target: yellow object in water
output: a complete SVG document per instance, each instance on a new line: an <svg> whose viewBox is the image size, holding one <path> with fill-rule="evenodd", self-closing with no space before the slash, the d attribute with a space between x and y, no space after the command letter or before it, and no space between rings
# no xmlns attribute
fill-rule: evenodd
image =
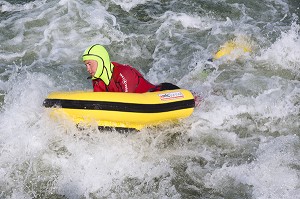
<svg viewBox="0 0 300 199"><path fill-rule="evenodd" d="M138 93L108 92L75 91L71 92L56 92L50 93L44 101L43 105L47 108L51 108L51 115L57 118L62 117L60 116L66 117L77 124L88 124L96 122L100 127L131 128L139 130L147 126L153 126L165 122L187 117L191 115L194 109L195 104L194 97L190 91L183 89L176 89L156 92Z"/></svg>
<svg viewBox="0 0 300 199"><path fill-rule="evenodd" d="M224 45L223 44L217 52L213 57L214 60L219 59L224 56L230 56L231 59L235 59L246 53L250 53L252 50L250 45L248 42L236 40L226 42Z"/></svg>

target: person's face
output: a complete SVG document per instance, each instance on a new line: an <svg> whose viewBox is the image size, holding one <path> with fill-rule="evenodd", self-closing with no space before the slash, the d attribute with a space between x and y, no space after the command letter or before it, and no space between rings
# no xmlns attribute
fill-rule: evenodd
<svg viewBox="0 0 300 199"><path fill-rule="evenodd" d="M95 75L98 65L97 61L93 60L88 60L84 61L84 62L86 66L87 72L93 77Z"/></svg>

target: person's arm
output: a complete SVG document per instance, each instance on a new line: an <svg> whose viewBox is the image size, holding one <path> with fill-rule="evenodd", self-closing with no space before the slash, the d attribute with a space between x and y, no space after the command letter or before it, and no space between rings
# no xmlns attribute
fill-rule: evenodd
<svg viewBox="0 0 300 199"><path fill-rule="evenodd" d="M92 81L93 85L93 88L94 92L104 92L108 91L104 82L100 79L96 79Z"/></svg>
<svg viewBox="0 0 300 199"><path fill-rule="evenodd" d="M114 68L114 73L118 75L116 75L115 84L119 91L120 92L127 92L134 93L138 82L136 73L132 70L133 68L127 65L123 65L119 64L118 66Z"/></svg>
<svg viewBox="0 0 300 199"><path fill-rule="evenodd" d="M134 92L136 87L136 75L134 74L130 71L124 71L119 74L119 80L116 84L120 87L122 92Z"/></svg>
<svg viewBox="0 0 300 199"><path fill-rule="evenodd" d="M122 83L121 85L124 92L139 93L147 92L149 89L154 87L154 85L153 85L144 78L141 73L134 68L132 67L128 67L127 70L122 71L119 75L123 78Z"/></svg>
<svg viewBox="0 0 300 199"><path fill-rule="evenodd" d="M114 73L118 74L114 80L114 82L116 86L120 92L140 93L148 92L150 88L156 87L146 80L144 78L141 73L134 68L128 65L118 65L118 67L115 67L114 70L118 69L116 70L118 71L114 71Z"/></svg>

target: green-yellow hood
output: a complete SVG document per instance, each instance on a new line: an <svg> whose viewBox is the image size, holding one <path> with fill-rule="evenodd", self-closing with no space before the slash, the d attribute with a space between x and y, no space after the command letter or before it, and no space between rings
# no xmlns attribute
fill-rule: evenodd
<svg viewBox="0 0 300 199"><path fill-rule="evenodd" d="M91 78L95 79L99 78L103 80L106 85L109 85L110 80L112 76L113 68L114 66L110 61L109 55L106 49L102 46L98 44L96 44L87 48L84 52L82 57L83 61L89 60L93 60L97 61L98 65L95 75Z"/></svg>

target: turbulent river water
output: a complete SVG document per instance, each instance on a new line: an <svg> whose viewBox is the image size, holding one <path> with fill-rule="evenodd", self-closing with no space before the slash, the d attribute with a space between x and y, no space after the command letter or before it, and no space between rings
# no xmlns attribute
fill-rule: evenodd
<svg viewBox="0 0 300 199"><path fill-rule="evenodd" d="M23 198L151 198L260 199L300 199L300 72L300 28L299 24L300 10L299 0L119 0L0 0L0 198L18 199ZM144 129L139 132L122 133L115 131L98 130L97 126L79 130L68 121L53 122L41 104L46 96L53 91L88 90L92 85L80 56L88 46L99 43L107 47L113 61L130 64L142 72L151 83L170 82L201 95L202 101L191 116L175 124L169 124ZM239 56L227 56L212 62L207 62L223 43L232 39L250 46L252 51Z"/></svg>

